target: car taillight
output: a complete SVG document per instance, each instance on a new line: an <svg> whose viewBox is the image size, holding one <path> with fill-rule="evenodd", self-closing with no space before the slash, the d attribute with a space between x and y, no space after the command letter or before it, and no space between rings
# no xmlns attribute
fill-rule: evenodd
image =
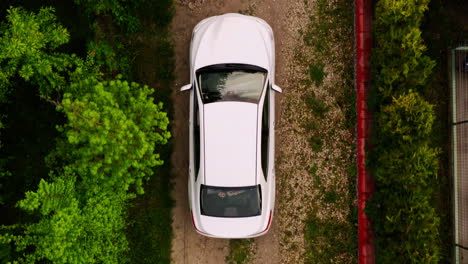
<svg viewBox="0 0 468 264"><path fill-rule="evenodd" d="M192 223L194 228L198 231L200 232L200 230L198 230L197 226L196 228L194 217L192 209L191 211Z"/></svg>
<svg viewBox="0 0 468 264"><path fill-rule="evenodd" d="M268 223L266 228L261 232L254 234L257 235L261 234L265 232L269 229L269 228L271 224L272 216L272 210L270 210L270 213Z"/></svg>
<svg viewBox="0 0 468 264"><path fill-rule="evenodd" d="M200 231L197 227L195 223L193 211L191 209L192 222L193 226L196 230L198 232L203 234L208 235L207 233Z"/></svg>
<svg viewBox="0 0 468 264"><path fill-rule="evenodd" d="M271 224L272 216L272 210L270 210L270 214L267 226L263 232L262 230L262 233L268 230Z"/></svg>

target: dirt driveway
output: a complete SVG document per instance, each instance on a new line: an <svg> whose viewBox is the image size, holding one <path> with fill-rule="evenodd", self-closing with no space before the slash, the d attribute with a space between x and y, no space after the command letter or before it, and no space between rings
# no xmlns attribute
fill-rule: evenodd
<svg viewBox="0 0 468 264"><path fill-rule="evenodd" d="M276 83L282 87L285 95L290 90L293 65L293 49L302 42L298 32L298 27L307 23L308 15L303 7L304 0L291 1L283 0L233 0L229 1L211 0L177 0L176 5L176 14L173 20L172 30L175 46L175 74L176 78L173 96L173 104L175 109L172 134L175 140L174 152L172 158L172 163L174 167L175 185L173 196L177 204L173 212L173 226L174 236L172 248L172 257L173 263L224 263L226 256L229 252L229 240L213 239L198 235L192 226L190 213L188 208L187 193L188 158L188 94L184 94L178 91L179 87L189 82L189 45L192 29L198 22L207 17L231 12L252 15L262 18L272 26L275 35L276 47ZM256 253L253 259L253 263L280 263L280 215L276 215L271 229L267 235L256 239ZM281 118L281 96L278 97L277 127L280 131L283 124ZM277 170L277 201L281 196L281 171ZM281 151L281 138L277 136L277 156ZM275 210L280 210L282 204L277 202Z"/></svg>

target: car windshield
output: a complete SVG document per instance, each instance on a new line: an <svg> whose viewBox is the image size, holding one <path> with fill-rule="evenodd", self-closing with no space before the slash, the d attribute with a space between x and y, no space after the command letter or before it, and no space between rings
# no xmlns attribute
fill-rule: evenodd
<svg viewBox="0 0 468 264"><path fill-rule="evenodd" d="M216 187L201 185L201 213L206 216L223 217L241 217L258 216L261 212L261 200L260 185L247 187L234 187L230 188L222 187Z"/></svg>
<svg viewBox="0 0 468 264"><path fill-rule="evenodd" d="M235 64L224 64L222 65L216 65L205 67L197 71L197 75L198 87L200 88L202 100L204 104L223 101L237 101L254 103L258 103L264 86L267 73L263 68L249 65Z"/></svg>

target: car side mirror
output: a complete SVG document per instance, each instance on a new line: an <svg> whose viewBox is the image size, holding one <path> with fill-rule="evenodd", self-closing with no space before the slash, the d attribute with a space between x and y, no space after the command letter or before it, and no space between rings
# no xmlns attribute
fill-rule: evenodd
<svg viewBox="0 0 468 264"><path fill-rule="evenodd" d="M274 84L272 85L272 89L279 93L282 93L282 90L278 85Z"/></svg>
<svg viewBox="0 0 468 264"><path fill-rule="evenodd" d="M181 91L186 91L191 89L192 88L192 84L189 84L182 86L180 90Z"/></svg>

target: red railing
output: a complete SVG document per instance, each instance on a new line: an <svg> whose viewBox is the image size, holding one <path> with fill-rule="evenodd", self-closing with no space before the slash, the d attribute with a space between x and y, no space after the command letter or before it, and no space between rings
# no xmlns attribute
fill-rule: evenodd
<svg viewBox="0 0 468 264"><path fill-rule="evenodd" d="M373 235L370 220L364 212L366 201L370 198L374 191L374 187L372 179L366 167L366 144L368 144L371 115L367 108L366 100L368 96L370 75L370 58L372 46L371 32L372 10L372 0L355 0L355 32L356 54L356 75L357 103L356 101L357 113L357 143L358 195L358 254L359 264L375 264L374 246L372 241Z"/></svg>

